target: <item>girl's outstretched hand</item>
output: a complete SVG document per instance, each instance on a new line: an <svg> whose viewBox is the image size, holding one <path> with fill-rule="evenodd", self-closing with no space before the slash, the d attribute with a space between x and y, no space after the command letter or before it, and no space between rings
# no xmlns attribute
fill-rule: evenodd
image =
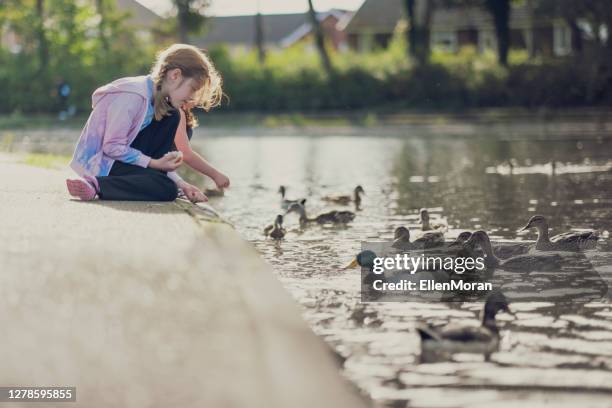
<svg viewBox="0 0 612 408"><path fill-rule="evenodd" d="M230 185L230 181L228 177L222 173L221 172L217 172L212 178L216 185L218 189L228 188Z"/></svg>
<svg viewBox="0 0 612 408"><path fill-rule="evenodd" d="M194 186L184 181L183 181L177 186L181 188L189 200L194 203L201 202L207 202L208 198L201 190Z"/></svg>

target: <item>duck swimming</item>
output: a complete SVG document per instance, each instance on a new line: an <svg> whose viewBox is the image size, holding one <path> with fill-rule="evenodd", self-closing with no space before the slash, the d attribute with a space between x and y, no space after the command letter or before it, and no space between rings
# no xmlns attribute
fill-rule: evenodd
<svg viewBox="0 0 612 408"><path fill-rule="evenodd" d="M286 198L286 187L282 184L277 192L281 194L281 208L286 210L287 209L288 209L291 204L297 203L303 205L301 206L305 206L306 200L305 198L298 199L292 200Z"/></svg>
<svg viewBox="0 0 612 408"><path fill-rule="evenodd" d="M286 214L293 212L299 213L300 224L303 226L309 223L326 224L346 224L352 221L355 217L355 213L348 211L340 211L334 210L319 215L313 218L309 218L303 205L299 203L292 203L286 212Z"/></svg>
<svg viewBox="0 0 612 408"><path fill-rule="evenodd" d="M541 251L569 251L576 252L581 250L594 248L597 242L598 237L594 231L573 232L573 231L556 235L549 239L549 228L548 223L545 217L541 215L534 215L520 231L536 228L538 232L538 237L535 245L535 249Z"/></svg>
<svg viewBox="0 0 612 408"><path fill-rule="evenodd" d="M404 227L397 227L394 232L394 240L392 246L394 248L402 250L408 250L426 248L430 248L443 245L444 243L444 235L438 232L426 232L417 239L411 242L410 239L410 232L408 228Z"/></svg>
<svg viewBox="0 0 612 408"><path fill-rule="evenodd" d="M356 205L354 206L359 207L361 200L361 194L365 194L365 192L361 185L357 185L353 191L353 195L327 196L322 197L322 200L335 203L341 205L347 205L352 202Z"/></svg>
<svg viewBox="0 0 612 408"><path fill-rule="evenodd" d="M485 261L485 266L492 269L499 268L506 271L515 272L548 271L561 270L563 258L559 254L553 253L528 253L511 257L504 260L497 258L494 253L488 234L484 231L475 231L464 245L469 246L480 246L486 256Z"/></svg>
<svg viewBox="0 0 612 408"><path fill-rule="evenodd" d="M442 232L446 230L448 226L444 224L430 224L430 216L428 210L424 208L422 208L419 213L420 215L421 231L427 231L438 230Z"/></svg>
<svg viewBox="0 0 612 408"><path fill-rule="evenodd" d="M527 253L533 245L526 243L506 243L500 244L492 245L493 252L497 257L502 259L506 259L510 257ZM465 232L460 233L456 239L449 246L459 246L464 244L471 237L472 233L468 231L463 231Z"/></svg>
<svg viewBox="0 0 612 408"><path fill-rule="evenodd" d="M422 325L416 329L421 339L421 361L425 361L429 355L437 353L467 353L484 354L485 360L489 360L491 354L499 349L500 335L496 322L496 316L499 311L504 311L511 314L507 298L499 291L493 291L488 296L483 309L480 326L463 326L450 324L442 328L436 328L429 325Z"/></svg>
<svg viewBox="0 0 612 408"><path fill-rule="evenodd" d="M276 218L273 224L266 227L263 232L265 236L269 236L274 239L279 240L283 238L286 234L286 230L282 227L283 221L283 216L279 214Z"/></svg>

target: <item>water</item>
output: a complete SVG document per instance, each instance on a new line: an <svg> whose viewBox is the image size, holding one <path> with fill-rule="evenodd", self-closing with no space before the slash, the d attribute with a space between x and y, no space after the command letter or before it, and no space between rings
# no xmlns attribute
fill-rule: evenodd
<svg viewBox="0 0 612 408"><path fill-rule="evenodd" d="M517 318L503 314L497 315L502 334L500 350L486 363L480 355L458 354L448 361L419 365L420 341L414 329L419 322L476 324L481 303L360 303L358 270L342 270L360 250L360 241L391 238L396 226L418 227L418 209L428 207L433 219L448 222L450 237L462 230L486 229L493 238L512 240L535 239L534 232L516 233L533 214L547 215L553 234L576 228L596 228L603 238L591 258L603 278L612 285L612 263L607 237L612 225L612 138L594 137L589 139L568 137L541 140L496 134L429 138L400 133L381 136L363 131L361 135L258 135L210 136L196 132L193 146L231 177L232 187L224 197L210 200L247 240L251 241L271 265L284 285L301 305L305 320L338 353L344 374L381 406L479 406L492 403L503 406L530 405L574 406L587 400L590 406L610 406L612 402L612 307L608 300L584 304L557 304L549 302L512 303ZM301 230L296 215L284 218L288 233L280 244L264 238L261 231L281 212L277 190L280 184L288 186L288 198L306 197L309 216L338 207L320 200L326 194L349 194L358 183L367 191L354 223L342 228L314 226ZM191 173L186 176L198 185L205 185L202 177Z"/></svg>
<svg viewBox="0 0 612 408"><path fill-rule="evenodd" d="M487 363L478 355L455 355L451 362L419 364L420 343L414 328L419 322L444 323L451 321L476 324L482 304L378 303L360 304L358 271L341 269L359 252L361 240L391 239L395 227L402 225L418 228L418 209L427 207L434 218L448 222L451 236L463 229L484 229L498 239L535 239L534 232L516 234L534 213L548 216L553 234L573 228L594 228L606 236L612 225L612 141L607 139L579 140L505 140L491 135L467 138L412 138L399 134L395 137L359 136L247 136L204 138L196 146L231 176L233 188L222 198L210 201L253 243L302 307L304 316L314 330L342 357L344 374L383 406L466 406L515 401L542 405L552 401L569 405L586 398L593 405L610 406L612 389L612 307L607 301L589 304L513 303L517 318L501 314L498 319L502 332L501 350ZM280 184L288 186L288 198L307 198L309 216L338 207L320 200L326 194L349 194L358 183L367 191L355 221L346 228L313 226L301 231L296 216L286 216L287 237L279 244L263 237L262 230L280 211L278 190ZM612 259L602 252L604 265Z"/></svg>

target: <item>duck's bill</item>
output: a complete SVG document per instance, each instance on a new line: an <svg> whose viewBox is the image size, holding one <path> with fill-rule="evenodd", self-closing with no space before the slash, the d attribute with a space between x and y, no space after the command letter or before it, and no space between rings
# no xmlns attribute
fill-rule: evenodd
<svg viewBox="0 0 612 408"><path fill-rule="evenodd" d="M517 317L515 312L513 311L508 307L507 307L503 310L507 313L511 315L516 318Z"/></svg>
<svg viewBox="0 0 612 408"><path fill-rule="evenodd" d="M343 268L341 269L353 269L357 267L358 265L357 259L355 258L347 265Z"/></svg>
<svg viewBox="0 0 612 408"><path fill-rule="evenodd" d="M530 224L528 224L526 225L517 231L517 232L521 232L524 231L529 230L530 226Z"/></svg>

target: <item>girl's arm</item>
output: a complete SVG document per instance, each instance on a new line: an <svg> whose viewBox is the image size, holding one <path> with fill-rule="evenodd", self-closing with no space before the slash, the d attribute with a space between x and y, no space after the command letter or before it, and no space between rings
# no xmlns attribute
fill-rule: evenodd
<svg viewBox="0 0 612 408"><path fill-rule="evenodd" d="M128 131L132 125L136 112L133 111L141 104L142 97L138 95L129 93L120 94L114 99L108 102L106 121L104 132L102 148L104 154L114 159L122 162L139 166L144 168L149 167L166 171L170 171L174 170L180 166L180 161L176 161L174 157L167 155L159 159L154 159L144 154L139 150L129 146Z"/></svg>
<svg viewBox="0 0 612 408"><path fill-rule="evenodd" d="M186 117L183 109L179 109L180 113L180 121L175 136L175 144L178 150L182 152L183 156L183 161L195 170L213 179L213 180L219 188L229 187L229 179L222 173L210 164L196 152L191 147L189 139L187 135L186 121Z"/></svg>

